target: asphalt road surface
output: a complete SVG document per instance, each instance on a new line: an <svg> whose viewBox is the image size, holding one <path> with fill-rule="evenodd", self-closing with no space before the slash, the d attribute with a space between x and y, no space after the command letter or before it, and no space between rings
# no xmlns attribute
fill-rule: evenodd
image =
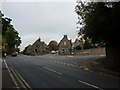
<svg viewBox="0 0 120 90"><path fill-rule="evenodd" d="M34 56L18 55L17 57L13 57L9 56L5 59L8 66L10 68L16 71L26 82L31 88L95 88L99 89L110 88L119 88L119 81L117 78L107 77L109 76L100 75L96 73L85 70L84 70L80 67L77 64L84 60L91 59L99 58L101 56L81 56L75 57L69 56L71 57L62 56L50 55L38 56Z"/></svg>

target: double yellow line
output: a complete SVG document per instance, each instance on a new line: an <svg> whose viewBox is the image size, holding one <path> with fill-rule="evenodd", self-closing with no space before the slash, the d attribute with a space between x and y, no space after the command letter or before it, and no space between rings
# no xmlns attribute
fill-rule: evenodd
<svg viewBox="0 0 120 90"><path fill-rule="evenodd" d="M10 71L13 72L13 73L22 86L25 90L32 90L32 89L28 84L21 76L15 69L11 69L10 67Z"/></svg>

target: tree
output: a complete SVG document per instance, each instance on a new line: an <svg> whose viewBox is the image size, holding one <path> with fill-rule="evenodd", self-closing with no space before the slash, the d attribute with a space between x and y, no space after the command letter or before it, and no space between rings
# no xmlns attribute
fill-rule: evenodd
<svg viewBox="0 0 120 90"><path fill-rule="evenodd" d="M19 50L19 48L18 48L21 43L21 39L18 35L18 32L16 31L11 23L12 19L5 17L4 16L2 13L2 48L3 46L2 52L6 52L7 54L11 54L12 52L17 50L18 52Z"/></svg>
<svg viewBox="0 0 120 90"><path fill-rule="evenodd" d="M58 50L58 43L57 42L52 40L53 41L50 41L48 45L51 52L53 50Z"/></svg>
<svg viewBox="0 0 120 90"><path fill-rule="evenodd" d="M78 1L77 3L78 3L75 8L75 10L78 15L78 24L82 26L81 27L79 31L79 35L83 35L84 38L89 38L92 42L100 44L105 44L106 50L106 57L108 61L107 62L113 67L117 66L115 67L117 68L119 67L120 53L119 54L120 48L118 43L120 36L118 32L120 28L120 22L119 18L120 12L120 2L87 2L82 2Z"/></svg>
<svg viewBox="0 0 120 90"><path fill-rule="evenodd" d="M84 49L89 49L94 47L94 43L93 45L89 39L86 39L84 45Z"/></svg>

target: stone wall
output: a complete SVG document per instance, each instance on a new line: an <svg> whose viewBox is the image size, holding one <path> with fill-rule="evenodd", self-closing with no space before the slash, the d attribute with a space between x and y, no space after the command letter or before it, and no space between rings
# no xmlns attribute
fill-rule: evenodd
<svg viewBox="0 0 120 90"><path fill-rule="evenodd" d="M86 49L82 51L80 50L75 50L75 54L78 55L105 55L105 48L93 48L91 49Z"/></svg>
<svg viewBox="0 0 120 90"><path fill-rule="evenodd" d="M58 46L58 48L59 54L63 54L68 55L70 54L70 51L72 48L71 40L68 40L67 35L64 35L63 39L61 40Z"/></svg>

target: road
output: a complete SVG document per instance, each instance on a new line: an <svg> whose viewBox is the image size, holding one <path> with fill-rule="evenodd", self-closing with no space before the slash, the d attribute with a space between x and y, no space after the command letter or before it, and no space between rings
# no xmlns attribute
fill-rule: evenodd
<svg viewBox="0 0 120 90"><path fill-rule="evenodd" d="M119 86L119 81L118 79L102 75L100 75L96 73L85 70L83 70L80 66L79 68L78 61L79 63L81 62L88 59L93 59L101 57L99 56L85 56L71 57L51 55L38 56L34 56L18 55L19 56L15 57L8 56L5 60L8 67L17 72L31 88L95 88L99 89L110 88L118 88Z"/></svg>

